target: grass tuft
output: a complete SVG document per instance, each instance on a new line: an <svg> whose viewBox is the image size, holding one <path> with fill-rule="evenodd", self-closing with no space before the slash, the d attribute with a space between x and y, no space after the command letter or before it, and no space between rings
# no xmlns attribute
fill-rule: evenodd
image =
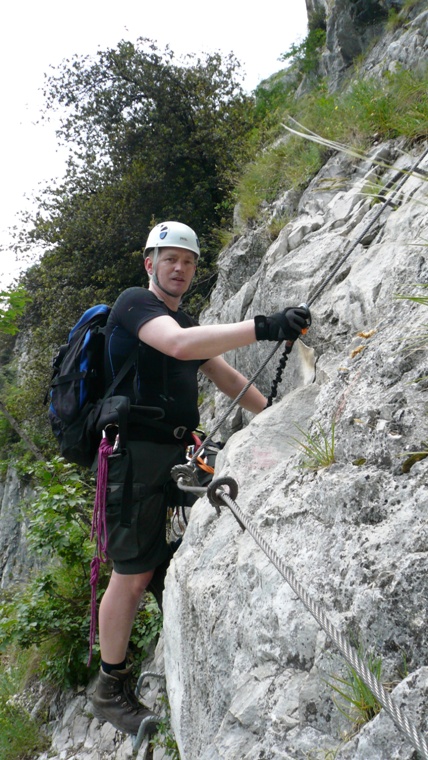
<svg viewBox="0 0 428 760"><path fill-rule="evenodd" d="M334 683L327 683L341 698L341 702L335 701L336 706L352 725L352 733L354 734L358 732L362 726L372 720L381 711L381 704L373 694L365 683L351 666L347 664L347 673L345 677L333 676ZM382 659L373 655L369 655L366 659L366 663L368 668L378 681L381 681L382 671ZM362 651L360 646L358 653L362 658Z"/></svg>
<svg viewBox="0 0 428 760"><path fill-rule="evenodd" d="M367 159L371 147L379 141L403 137L411 141L427 139L428 133L428 100L426 96L428 85L428 66L422 66L417 70L400 70L386 74L383 78L359 79L345 91L330 94L324 82L317 82L310 93L296 99L285 84L281 99L280 84L276 83L271 92L261 88L255 93L256 99L255 114L260 110L262 117L258 128L260 141L266 146L245 169L237 185L236 200L239 204L241 220L248 224L260 218L266 205L283 192L292 189L302 190L317 173L330 153L340 151L359 161ZM270 106L272 100L274 107L266 118L266 101ZM378 162L380 168L389 169L390 165Z"/></svg>
<svg viewBox="0 0 428 760"><path fill-rule="evenodd" d="M314 432L310 433L297 426L296 426L303 437L303 441L296 438L292 438L298 448L302 450L303 454L301 461L301 465L306 468L312 470L317 470L323 468L328 467L335 462L335 422L333 421L329 431L325 431L320 423L316 423Z"/></svg>

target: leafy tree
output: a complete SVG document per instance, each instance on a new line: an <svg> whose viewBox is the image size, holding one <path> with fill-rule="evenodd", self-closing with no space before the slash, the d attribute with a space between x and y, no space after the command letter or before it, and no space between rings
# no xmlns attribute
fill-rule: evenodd
<svg viewBox="0 0 428 760"><path fill-rule="evenodd" d="M42 454L26 431L20 423L21 417L14 414L13 402L15 377L13 350L14 346L14 337L19 331L18 323L31 299L22 285L0 292L0 453L6 452L12 442L20 439L37 459L42 459Z"/></svg>
<svg viewBox="0 0 428 760"><path fill-rule="evenodd" d="M65 178L56 186L50 186L38 199L38 213L20 243L45 251L40 261L26 271L22 281L33 299L25 312L24 327L32 333L27 371L31 380L31 400L23 401L22 408L35 416L35 425L42 435L45 428L45 410L41 404L48 381L47 357L66 339L67 331L85 308L98 302L112 303L123 288L145 284L141 250L152 224L165 219L178 219L192 226L200 236L203 255L195 284L186 306L196 313L214 284L214 265L217 252L216 231L230 222L233 206L232 197L235 175L248 156L252 114L252 99L243 93L239 80L239 64L232 55L223 59L218 52L200 59L190 55L178 63L169 47L160 52L152 41L142 38L135 44L123 41L93 58L76 56L66 61L46 79L46 118L54 109L60 109L59 139L70 147Z"/></svg>
<svg viewBox="0 0 428 760"><path fill-rule="evenodd" d="M0 656L12 647L37 650L39 659L38 674L57 684L71 686L77 683L86 683L99 667L98 657L94 657L88 668L88 642L90 623L91 589L90 584L90 561L95 548L89 537L93 494L93 483L89 479L84 480L73 465L66 464L57 456L50 462L36 463L25 468L26 475L32 478L36 494L27 511L27 533L29 545L29 556L35 561L28 582L0 593ZM161 627L161 618L156 604L149 595L143 609L139 612L130 643L129 658L139 660L147 656L149 648L158 635ZM111 566L101 565L97 596L99 601L107 585ZM94 651L99 652L96 644Z"/></svg>
<svg viewBox="0 0 428 760"><path fill-rule="evenodd" d="M18 321L24 312L26 305L30 300L29 296L22 285L12 289L0 292L0 334L15 335L18 331Z"/></svg>
<svg viewBox="0 0 428 760"><path fill-rule="evenodd" d="M141 248L154 221L177 218L195 228L201 239L204 257L200 280L210 276L216 249L213 232L230 218L234 175L247 156L246 137L250 129L252 100L244 94L238 82L238 64L232 55L223 60L218 53L208 56L202 61L189 55L179 65L168 47L161 53L150 40L140 39L136 45L122 40L116 48L101 52L94 58L77 56L63 64L46 82L47 112L58 107L64 115L57 136L71 147L66 175L59 187L52 188L39 199L39 211L29 238L46 249L42 262L25 276L26 285L35 298L28 313L32 324L49 318L54 300L56 312L77 314L89 301L102 297L111 301L123 287L142 283ZM203 297L209 291L210 284L201 288Z"/></svg>
<svg viewBox="0 0 428 760"><path fill-rule="evenodd" d="M302 75L309 75L317 73L322 49L326 41L326 33L325 28L319 27L310 29L306 38L298 45L292 44L290 49L279 57L281 61L291 60L292 64L297 67Z"/></svg>

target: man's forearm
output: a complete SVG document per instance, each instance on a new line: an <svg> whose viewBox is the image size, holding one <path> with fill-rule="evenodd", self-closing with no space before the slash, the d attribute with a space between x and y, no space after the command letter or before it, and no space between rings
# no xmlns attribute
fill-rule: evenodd
<svg viewBox="0 0 428 760"><path fill-rule="evenodd" d="M236 370L231 370L227 375L222 377L222 382L217 383L218 388L232 399L235 399L244 388L248 381L243 375ZM265 409L267 401L266 397L253 385L250 386L239 402L240 406L253 413L257 414Z"/></svg>
<svg viewBox="0 0 428 760"><path fill-rule="evenodd" d="M139 336L140 340L168 355L180 360L203 359L210 359L234 349L248 345L256 341L254 319L237 323L180 328L170 316L163 316L152 320L140 327Z"/></svg>
<svg viewBox="0 0 428 760"><path fill-rule="evenodd" d="M240 406L254 414L258 414L266 408L267 400L265 396L256 388L252 384L239 401Z"/></svg>

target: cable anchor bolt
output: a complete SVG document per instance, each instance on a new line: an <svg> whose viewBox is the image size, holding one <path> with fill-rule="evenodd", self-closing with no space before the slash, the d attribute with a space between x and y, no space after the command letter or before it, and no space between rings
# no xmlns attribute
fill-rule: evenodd
<svg viewBox="0 0 428 760"><path fill-rule="evenodd" d="M216 509L217 516L220 516L221 512L221 506L228 506L222 495L226 495L235 502L238 494L238 485L235 479L229 476L225 476L211 481L207 488L207 496L210 502ZM245 526L241 522L234 513L234 515L243 532L245 530ZM225 486L228 490L227 493L224 489Z"/></svg>
<svg viewBox="0 0 428 760"><path fill-rule="evenodd" d="M179 464L172 467L171 472L171 477L178 485L180 480L183 480L184 485L192 487L199 487L199 482L197 476L197 470L193 465L189 464Z"/></svg>

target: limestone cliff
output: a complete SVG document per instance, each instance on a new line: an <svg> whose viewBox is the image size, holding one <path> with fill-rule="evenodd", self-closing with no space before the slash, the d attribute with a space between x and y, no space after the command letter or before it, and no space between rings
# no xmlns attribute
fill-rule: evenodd
<svg viewBox="0 0 428 760"><path fill-rule="evenodd" d="M423 345L427 313L422 306L395 298L427 280L427 157L418 171L404 184L399 203L388 209L313 304L313 327L286 367L279 401L230 438L219 458L216 476L232 475L239 485L238 504L342 632L356 645L382 658L384 681L398 684L403 678L403 661L414 679L406 705L416 723L426 729L427 713L423 697L428 685L426 604L428 557L426 510L426 461L411 454L426 450L426 356ZM243 532L226 507L219 518L206 498L194 507L190 525L167 579L165 610L166 674L174 724L183 759L196 760L327 757L328 750L338 758L412 758L413 751L382 715L340 751L345 724L333 702L334 692L327 684L346 673L343 662L330 641L247 532ZM349 159L337 155L324 166L322 177L349 176L349 188L332 194L317 193L317 179L301 197L298 215L271 245L256 272L221 309L232 320L244 311L246 316L303 301L315 293L348 246L366 226L378 209L361 196L361 183L374 166L370 160L352 169ZM315 472L304 470L296 441L305 429L315 436L320 425L328 437L335 422L335 464ZM412 156L397 154L394 144L381 146L384 158L395 166L385 172L393 177L398 167L410 167ZM263 357L262 347L241 351L236 363L251 368ZM233 249L224 253L221 264L233 284ZM268 391L268 371L259 383Z"/></svg>
<svg viewBox="0 0 428 760"><path fill-rule="evenodd" d="M358 162L340 153L332 157L301 196L294 217L260 258L255 252L266 234L263 226L242 237L220 255L218 284L204 319L233 321L275 311L287 304L307 302L328 282L313 304L313 326L287 365L278 402L231 437L218 460L216 476L230 475L239 483L238 505L354 646L381 657L384 681L390 683L395 698L422 733L427 730L427 604L428 537L426 514L426 459L413 454L426 451L426 308L396 295L414 293L427 281L427 156L406 182L393 203L377 218L379 208L362 191L374 173L390 188L424 151L427 145L414 146L410 154L399 141L376 146L366 160ZM350 741L343 741L349 725L335 704L334 678L347 676L344 663L334 646L247 531L243 532L226 506L219 517L206 498L195 505L190 525L167 579L165 613L166 674L174 728L184 760L243 760L330 757L364 760L411 759L416 753L383 712ZM417 48L419 58L425 58L428 14L425 10L400 35L384 36L370 53L364 71L388 70ZM321 428L330 435L335 422L335 464L312 473L303 467L295 441L306 429L312 436ZM228 359L251 375L268 350L259 345L232 354ZM226 408L219 396L207 424L211 428ZM360 242L332 279L328 277L350 246L361 237ZM268 394L275 364L256 382ZM288 195L277 201L287 208ZM239 425L239 414L227 430Z"/></svg>

